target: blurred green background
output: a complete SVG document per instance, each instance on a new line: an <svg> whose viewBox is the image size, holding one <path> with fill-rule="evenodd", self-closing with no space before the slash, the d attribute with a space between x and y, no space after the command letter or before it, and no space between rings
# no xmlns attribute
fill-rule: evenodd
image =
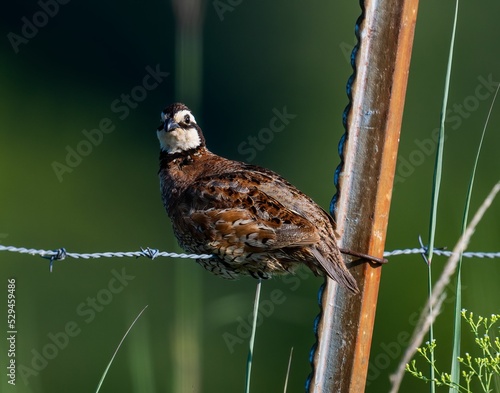
<svg viewBox="0 0 500 393"><path fill-rule="evenodd" d="M176 96L175 25L171 2L129 0L121 2L71 1L61 4L54 16L44 19L37 1L10 2L0 15L2 34L0 71L0 242L5 245L84 252L136 250L146 246L168 251L179 251L160 200L157 172L158 145L155 132L161 108L181 98ZM102 392L234 392L243 390L247 351L246 322L253 309L255 280L224 281L205 272L192 261L169 259L102 259L89 261L69 259L57 263L50 275L47 261L37 257L1 252L0 259L1 294L6 299L7 278L17 279L17 366L24 365L24 378L19 368L15 387L8 385L5 372L8 359L5 338L0 346L1 390L7 392L93 392L117 344L136 315L146 305L150 305L124 343L104 383ZM333 173L338 163L337 144L343 132L340 116L347 103L345 84L352 72L348 58L354 42L354 24L360 13L358 1L218 1L204 4L202 97L196 116L212 151L233 159L250 161L277 171L326 208L334 192ZM399 155L386 249L416 247L418 235L427 236L433 164L432 145L424 142L438 125L454 5L453 1L425 2L420 4ZM490 89L479 88L481 78L500 81L500 54L498 48L500 5L499 1L462 2L449 102L451 108L436 244L452 248L459 235L466 190L476 148L492 97ZM257 333L252 384L253 392L279 392L283 387L290 348L294 349L288 392L302 392L309 371L308 354L314 339L311 326L318 311L316 293L323 280L302 272L303 278L276 279L264 283L261 298L269 306ZM426 267L419 256L393 258L383 271L366 392L387 392L389 374L393 372L427 294ZM466 260L463 272L463 307L485 315L499 312L498 261ZM492 117L479 166L472 204L473 212L499 177L500 113L497 104ZM83 130L94 130L105 117L115 126L78 164L58 177L53 168L54 162L66 165L67 147L85 149ZM500 251L500 204L496 202L478 227L469 249L478 251ZM254 156L241 148L272 120L274 108L297 116ZM199 298L199 308L183 310L193 314L200 342L178 348L183 332L190 337L179 318L179 284ZM453 293L452 289L436 327L439 366L448 369ZM111 105L125 94L140 93L147 66L169 73L158 86L130 105L128 116ZM11 42L34 17L42 27L28 40ZM401 392L422 392L428 387L406 375ZM6 332L6 301L0 300L1 329ZM434 258L435 278L446 260ZM36 354L44 353L51 358L44 363ZM75 335L64 340L65 328ZM227 337L238 338L227 346Z"/></svg>

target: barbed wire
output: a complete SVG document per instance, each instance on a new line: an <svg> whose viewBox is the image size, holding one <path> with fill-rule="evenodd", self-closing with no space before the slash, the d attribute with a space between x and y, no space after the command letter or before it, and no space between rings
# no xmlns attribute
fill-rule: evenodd
<svg viewBox="0 0 500 393"><path fill-rule="evenodd" d="M9 251L23 254L38 255L44 258L53 258L59 260L65 259L67 257L78 259L92 259L118 257L147 257L151 259L158 257L186 258L195 259L207 259L212 257L212 255L204 254L192 254L168 252L162 252L156 249L148 248L143 248L139 251L123 252L107 252L85 253L67 252L65 248L62 248L54 250L47 250L0 245L0 251Z"/></svg>
<svg viewBox="0 0 500 393"><path fill-rule="evenodd" d="M139 251L123 252L109 252L87 253L83 253L67 252L65 248L62 248L54 250L45 250L21 247L7 246L0 245L0 251L6 251L32 255L37 255L50 260L49 268L52 273L53 262L57 260L63 260L67 257L78 259L86 259L109 258L116 257L120 258L125 257L146 257L153 259L160 257L184 258L195 259L207 259L212 257L212 255L204 254L192 254L168 252L160 252L159 250L150 248L143 248Z"/></svg>
<svg viewBox="0 0 500 393"><path fill-rule="evenodd" d="M163 257L197 259L208 259L214 256L209 254L193 254L169 252L165 252L150 248L143 248L139 251L121 252L107 252L85 253L67 252L65 248L53 250L45 250L21 247L7 246L0 245L0 251L6 251L24 254L37 255L52 260L62 260L68 257L78 259L86 259L109 258L116 257L120 258L125 257L146 257L153 259L159 257ZM418 248L398 249L390 251L385 251L383 255L385 257L416 254L425 254L428 250L424 247ZM490 258L488 259L500 258L500 252L464 252L462 255L467 258ZM450 257L453 251L438 249L434 249L433 254Z"/></svg>
<svg viewBox="0 0 500 393"><path fill-rule="evenodd" d="M420 248L403 249L399 250L385 251L383 255L384 257L404 255L417 254L423 254L427 253L427 248L422 247ZM463 252L462 256L466 258L490 258L488 259L500 258L500 252ZM450 257L453 253L452 251L439 249L434 249L432 253L436 255Z"/></svg>

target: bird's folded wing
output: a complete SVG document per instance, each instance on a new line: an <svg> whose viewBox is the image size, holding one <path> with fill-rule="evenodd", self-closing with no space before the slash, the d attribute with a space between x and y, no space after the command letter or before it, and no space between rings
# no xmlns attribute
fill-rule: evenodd
<svg viewBox="0 0 500 393"><path fill-rule="evenodd" d="M311 222L299 214L287 208L277 201L251 184L235 186L233 182L219 182L212 180L186 191L179 206L180 219L183 223L184 229L190 231L192 236L199 242L203 241L217 246L242 248L247 252L255 252L290 247L297 247L317 243L319 239L318 231Z"/></svg>

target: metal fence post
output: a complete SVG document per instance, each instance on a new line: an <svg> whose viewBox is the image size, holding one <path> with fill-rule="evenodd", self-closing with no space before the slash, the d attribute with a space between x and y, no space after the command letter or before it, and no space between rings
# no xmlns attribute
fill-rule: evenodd
<svg viewBox="0 0 500 393"><path fill-rule="evenodd" d="M358 44L353 52L352 61L354 72L347 87L350 102L344 113L345 134L340 143L341 163L336 173L338 193L332 201L333 213L337 221L341 247L376 256L383 256L402 117L418 4L418 0L361 0L362 13L356 25ZM322 311L315 324L317 340L311 354L313 371L307 382L307 391L312 392L363 392L365 387L381 269L365 261L355 262L351 270L357 280L361 293L357 295L352 295L328 279L321 293L320 306Z"/></svg>

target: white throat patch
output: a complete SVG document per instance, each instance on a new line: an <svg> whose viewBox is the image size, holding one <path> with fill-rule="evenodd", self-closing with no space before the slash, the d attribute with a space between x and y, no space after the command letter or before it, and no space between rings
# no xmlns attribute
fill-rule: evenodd
<svg viewBox="0 0 500 393"><path fill-rule="evenodd" d="M196 148L201 145L201 141L200 137L196 128L192 127L187 129L178 128L170 132L167 132L164 130L157 131L158 138L160 142L161 149L165 151L170 154L178 153L184 151Z"/></svg>

